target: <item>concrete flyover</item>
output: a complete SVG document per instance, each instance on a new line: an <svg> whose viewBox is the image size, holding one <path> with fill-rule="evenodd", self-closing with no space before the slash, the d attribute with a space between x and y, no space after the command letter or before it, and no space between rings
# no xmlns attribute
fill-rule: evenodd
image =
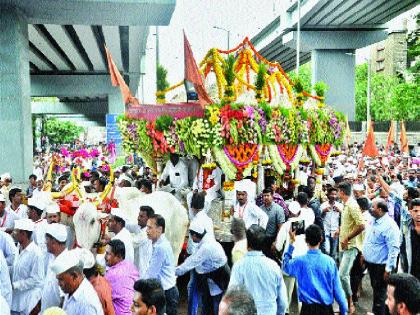
<svg viewBox="0 0 420 315"><path fill-rule="evenodd" d="M104 44L110 49L116 64L133 92L137 91L139 80L144 73L142 68L146 42L150 25L168 25L175 7L176 0L80 0L76 1L60 0L0 0L0 122L3 130L7 130L0 137L0 173L10 171L16 182L25 182L32 169L32 137L30 96L54 96L67 103L78 102L79 98L99 99L107 101L107 113L122 113L124 108L119 90L111 86L108 71Z"/></svg>
<svg viewBox="0 0 420 315"><path fill-rule="evenodd" d="M326 102L332 106L348 115L349 120L353 120L355 113L355 93L354 89L355 73L355 49L361 48L382 40L386 38L388 26L385 24L400 14L418 5L418 1L414 0L301 0L301 32L300 65L312 59L312 82L323 81L327 83L330 88L327 94ZM297 0L295 0L274 20L255 36L251 40L264 57L273 61L278 61L286 72L296 68L296 50L298 11Z"/></svg>

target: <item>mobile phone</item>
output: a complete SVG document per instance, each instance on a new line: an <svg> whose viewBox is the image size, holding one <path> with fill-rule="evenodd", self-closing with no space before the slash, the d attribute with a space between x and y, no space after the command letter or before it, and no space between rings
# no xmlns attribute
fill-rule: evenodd
<svg viewBox="0 0 420 315"><path fill-rule="evenodd" d="M305 221L303 220L298 220L300 221L296 221L292 222L291 229L292 227L292 231L294 231L296 235L300 235L305 233Z"/></svg>

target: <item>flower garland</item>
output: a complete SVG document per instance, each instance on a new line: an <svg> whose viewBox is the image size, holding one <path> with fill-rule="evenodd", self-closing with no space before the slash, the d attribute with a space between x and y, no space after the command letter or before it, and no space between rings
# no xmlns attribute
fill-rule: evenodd
<svg viewBox="0 0 420 315"><path fill-rule="evenodd" d="M232 163L236 166L234 167L240 168L244 167L250 164L255 158L255 157L258 153L259 146L257 145L256 145L252 147L247 146L251 149L247 150L243 148L247 145L243 145L239 146L226 146L223 148L224 152L230 161ZM252 153L249 156L248 152ZM241 160L238 159L241 158Z"/></svg>
<svg viewBox="0 0 420 315"><path fill-rule="evenodd" d="M225 175L227 180L234 180L236 179L237 171L236 167L232 164L225 154L223 150L224 149L217 148L213 148L213 154L217 163L218 164Z"/></svg>
<svg viewBox="0 0 420 315"><path fill-rule="evenodd" d="M298 166L300 159L303 154L304 150L304 145L299 145L282 144L278 145L268 145L268 154L272 162L272 164L275 169L280 175L284 173L288 169L292 171ZM284 150L291 150L292 154L289 153L288 157Z"/></svg>
<svg viewBox="0 0 420 315"><path fill-rule="evenodd" d="M175 152L200 157L206 154L209 149L217 148L226 156L223 146L239 146L244 144L257 145L302 145L302 149L308 142L312 145L309 150L317 165L322 163L313 145L333 144L336 146L342 142L344 129L340 128L345 124L345 117L327 108L323 110L316 108L293 107L289 108L272 106L263 102L259 104L248 105L240 104L212 104L206 107L204 118L189 117L177 120L160 118L155 121L137 120L125 117L119 119L118 123L123 140L123 147L126 152L137 153L143 157L148 165L152 167L156 164L155 159L171 152ZM278 152L271 152L270 159L277 170L283 170L290 163L294 168L299 159L294 158L292 162L284 161ZM239 173L243 172L248 167L243 167ZM231 162L227 156L227 161ZM298 152L300 155L301 147Z"/></svg>
<svg viewBox="0 0 420 315"><path fill-rule="evenodd" d="M322 145L317 144L313 145L309 145L309 150L314 162L315 162L315 165L320 166L324 166L326 163L330 155L333 146L329 144L324 144Z"/></svg>

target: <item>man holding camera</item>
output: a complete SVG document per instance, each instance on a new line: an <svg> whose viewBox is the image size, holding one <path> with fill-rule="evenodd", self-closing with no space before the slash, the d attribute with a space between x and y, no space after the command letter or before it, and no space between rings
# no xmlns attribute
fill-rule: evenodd
<svg viewBox="0 0 420 315"><path fill-rule="evenodd" d="M284 271L297 279L298 285L298 295L299 299L302 303L301 315L334 315L333 306L334 299L338 302L340 309L340 314L347 314L348 307L344 292L341 285L337 268L334 260L321 252L319 248L323 238L323 232L319 226L312 224L305 231L305 240L308 246L307 254L292 258L296 236L296 231L292 230L289 231L290 240L290 244L284 258Z"/></svg>

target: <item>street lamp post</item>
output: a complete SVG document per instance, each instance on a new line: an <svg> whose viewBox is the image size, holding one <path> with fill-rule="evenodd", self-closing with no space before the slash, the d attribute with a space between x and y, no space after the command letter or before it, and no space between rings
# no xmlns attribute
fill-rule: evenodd
<svg viewBox="0 0 420 315"><path fill-rule="evenodd" d="M300 28L301 10L301 5L300 0L298 0L298 12L297 31L297 43L296 48L297 52L296 59L296 76L299 77L300 56L300 35Z"/></svg>
<svg viewBox="0 0 420 315"><path fill-rule="evenodd" d="M367 83L367 102L366 107L367 115L367 130L369 130L370 126L371 117L370 113L371 99L371 61L369 57L367 60Z"/></svg>
<svg viewBox="0 0 420 315"><path fill-rule="evenodd" d="M231 49L230 48L230 30L228 30L224 28L216 26L213 26L214 29L222 30L226 32L227 32L227 50Z"/></svg>

